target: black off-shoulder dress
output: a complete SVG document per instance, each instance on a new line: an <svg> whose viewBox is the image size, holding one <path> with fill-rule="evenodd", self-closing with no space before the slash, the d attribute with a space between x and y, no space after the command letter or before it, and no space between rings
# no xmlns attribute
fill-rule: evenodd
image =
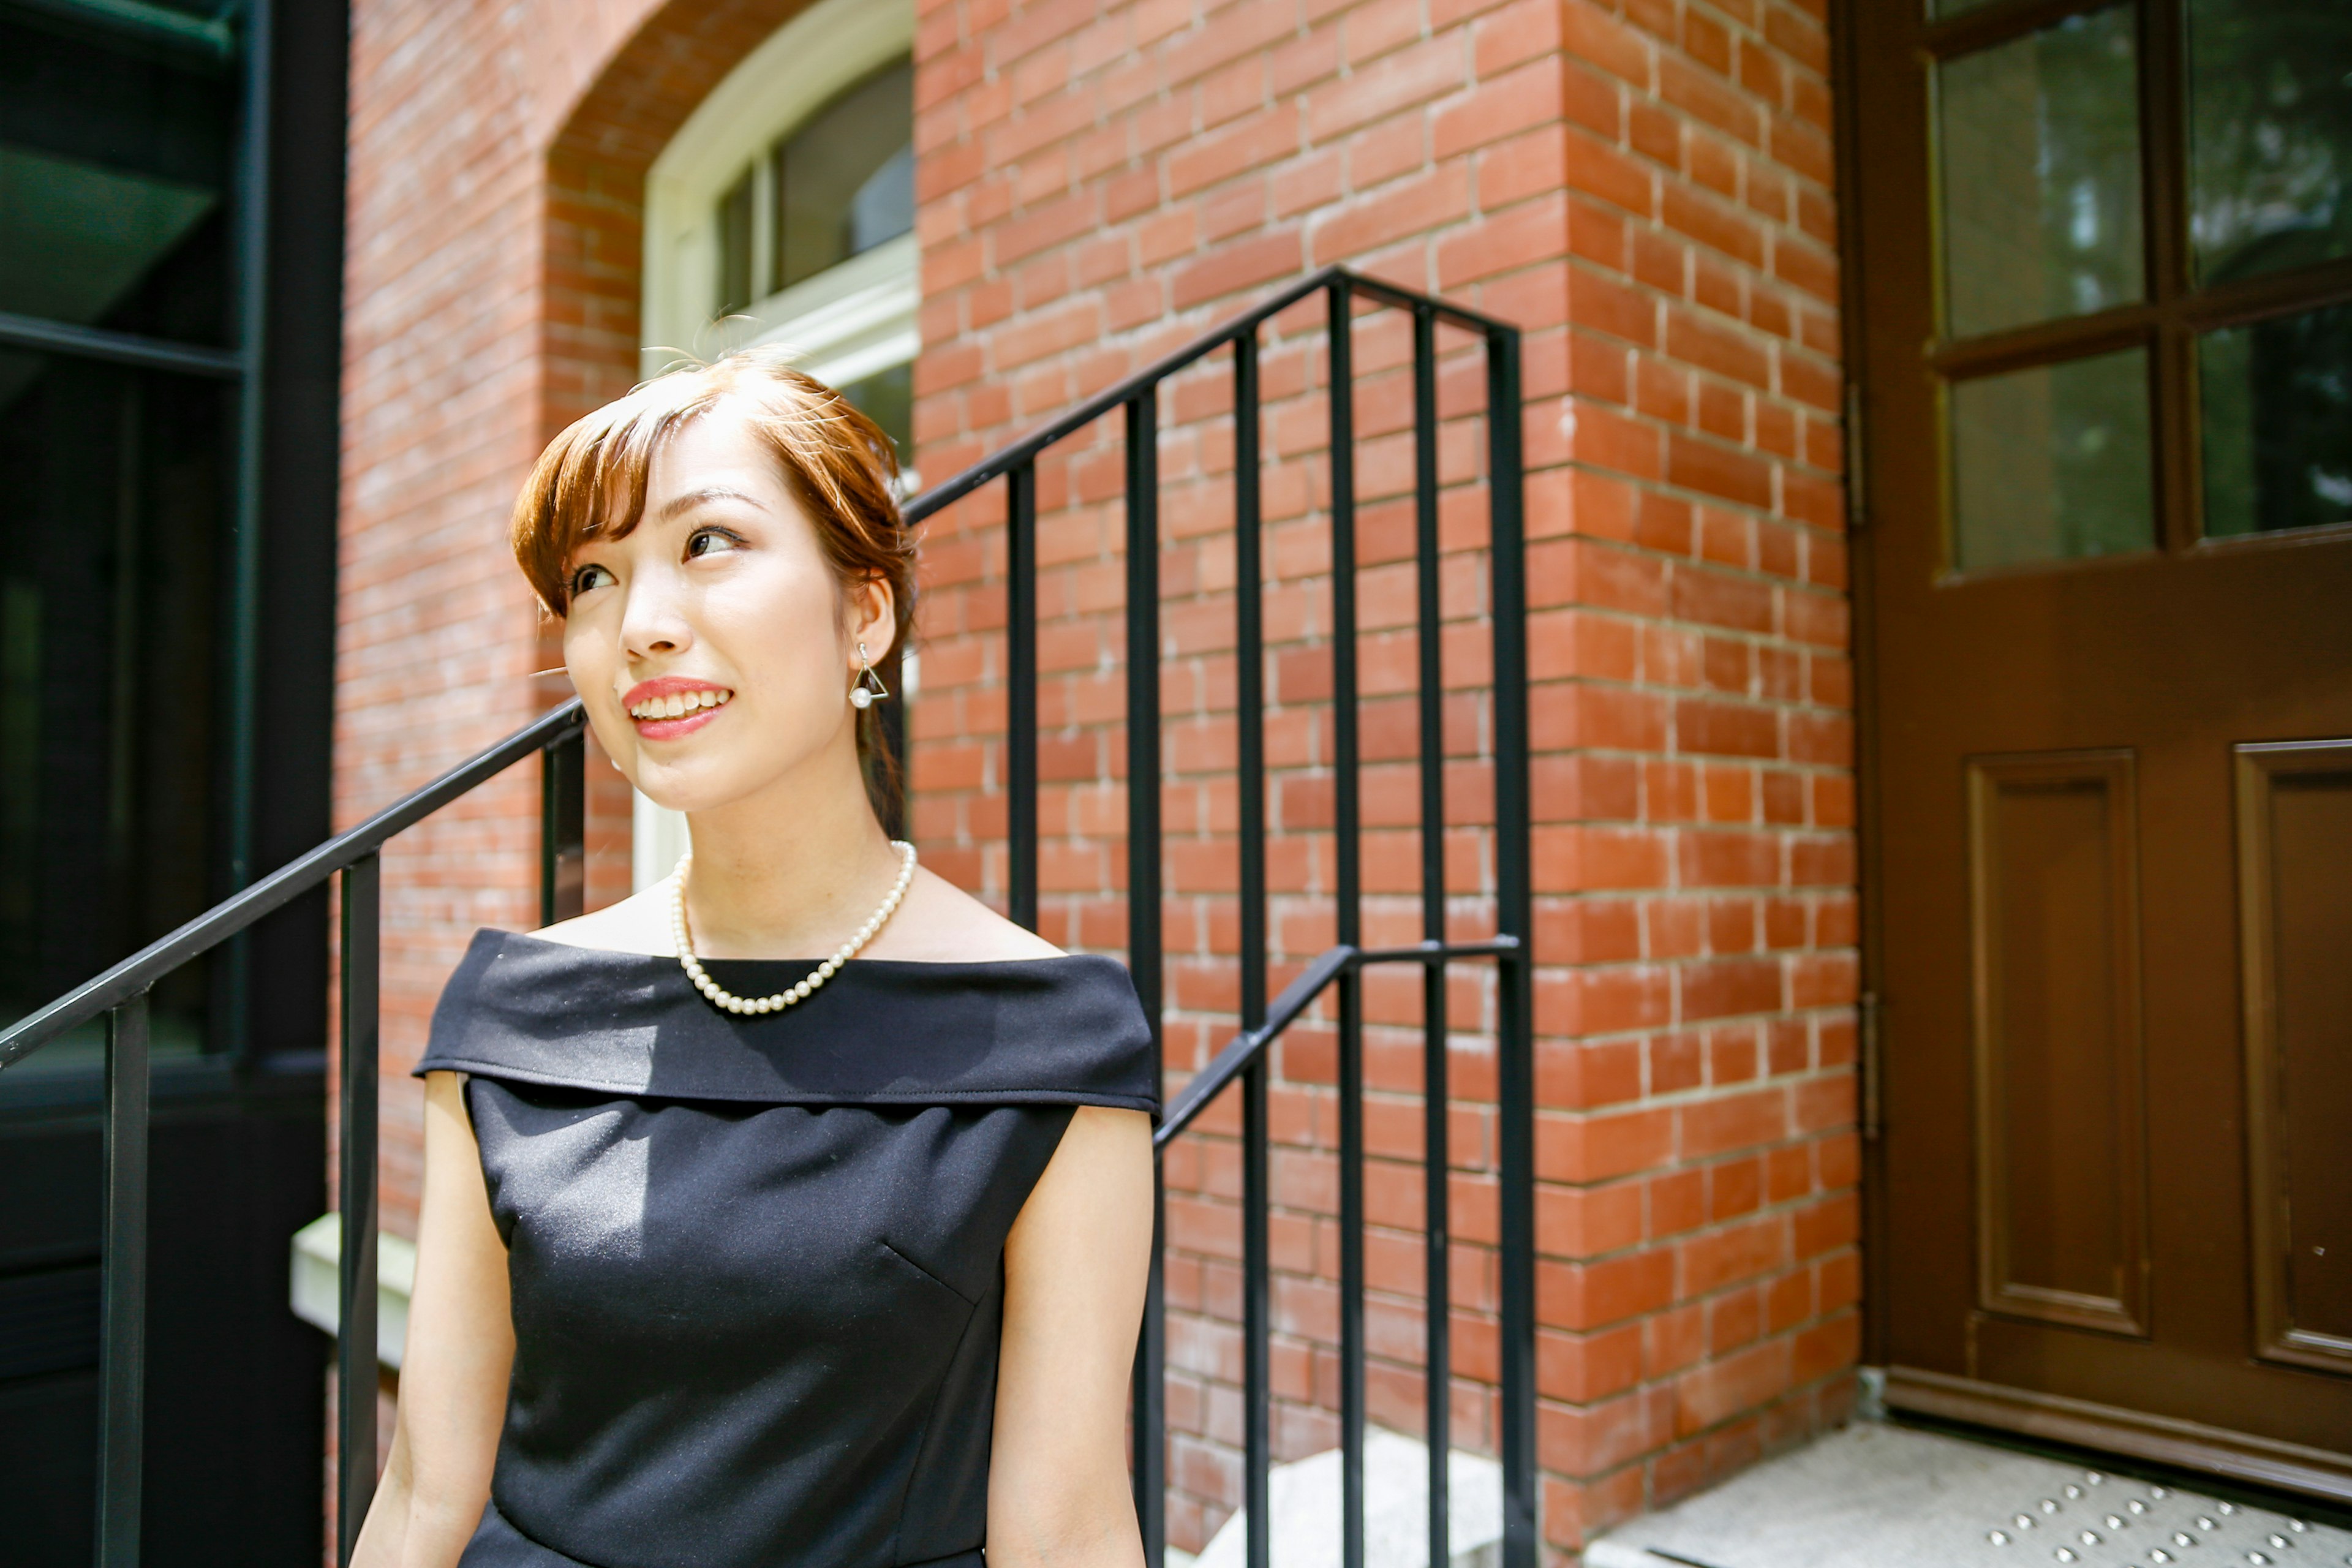
<svg viewBox="0 0 2352 1568"><path fill-rule="evenodd" d="M1077 1105L1159 1110L1152 1038L1124 966L1099 955L948 963L853 959L805 1003L757 1019L721 1013L698 997L674 960L604 952L485 930L446 987L418 1071L461 1070L496 1223L509 1247L516 1354L489 1503L462 1568L980 1567L1003 1299L1002 1246ZM710 973L739 995L775 993L812 972L814 962L715 961Z"/></svg>

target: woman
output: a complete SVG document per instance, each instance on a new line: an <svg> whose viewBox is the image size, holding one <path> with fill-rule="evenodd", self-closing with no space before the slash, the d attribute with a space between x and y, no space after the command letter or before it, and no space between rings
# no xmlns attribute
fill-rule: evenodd
<svg viewBox="0 0 2352 1568"><path fill-rule="evenodd" d="M418 1261L394 1441L356 1554L362 1568L954 1565L1141 1568L1125 1466L1125 1396L1148 1273L1155 1086L1149 1031L1124 969L1107 958L1065 954L920 868L877 819L892 783L873 717L912 610L912 544L897 513L887 440L835 394L771 358L750 353L661 378L572 426L542 455L514 514L516 557L563 634L564 661L601 745L637 789L688 816L693 850L667 882L533 936L483 931L442 996L425 1060L425 1145Z"/></svg>

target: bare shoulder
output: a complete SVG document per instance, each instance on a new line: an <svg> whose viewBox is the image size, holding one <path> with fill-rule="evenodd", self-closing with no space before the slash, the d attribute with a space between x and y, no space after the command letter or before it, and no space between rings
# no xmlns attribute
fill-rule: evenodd
<svg viewBox="0 0 2352 1568"><path fill-rule="evenodd" d="M948 880L919 866L900 907L862 956L882 959L938 963L986 962L1063 956L1061 949L1003 916Z"/></svg>
<svg viewBox="0 0 2352 1568"><path fill-rule="evenodd" d="M639 892L598 910L545 927L533 934L541 940L589 949L674 957L665 883Z"/></svg>

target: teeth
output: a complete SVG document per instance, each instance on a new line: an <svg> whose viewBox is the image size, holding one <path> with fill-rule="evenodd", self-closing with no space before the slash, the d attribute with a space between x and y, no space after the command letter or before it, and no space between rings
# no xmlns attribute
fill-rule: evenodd
<svg viewBox="0 0 2352 1568"><path fill-rule="evenodd" d="M631 707L628 710L633 719L654 720L681 717L704 708L722 705L731 699L732 691L712 689L699 689L695 690L648 699Z"/></svg>

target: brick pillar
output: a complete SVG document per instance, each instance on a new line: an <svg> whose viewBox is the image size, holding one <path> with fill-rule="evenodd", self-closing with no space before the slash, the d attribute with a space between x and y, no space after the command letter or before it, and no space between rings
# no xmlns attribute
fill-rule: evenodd
<svg viewBox="0 0 2352 1568"><path fill-rule="evenodd" d="M1856 1350L1853 789L1826 43L1820 0L1131 0L1125 4L923 0L918 30L919 228L925 256L917 434L926 474L949 473L1308 268L1339 260L1514 320L1527 331L1539 1039L1540 1416L1547 1541L1570 1556L1591 1531L1843 1415ZM1164 396L1161 696L1167 719L1168 1066L1179 1082L1233 1026L1235 986L1228 374L1219 361ZM1044 933L1063 944L1118 948L1124 934L1118 430L1087 435L1039 467ZM1271 324L1265 351L1271 800L1276 984L1331 939L1324 420L1320 314L1311 305ZM922 695L913 707L917 825L929 859L968 885L1003 892L1003 500L992 490L937 519L927 547ZM1413 936L1410 596L1408 392L1395 325L1368 322L1358 345L1370 930ZM1239 1498L1238 1168L1229 1106L1171 1153L1171 1540L1197 1548ZM1303 1025L1276 1059L1276 1458L1335 1442L1332 1038ZM1418 1426L1418 985L1403 977L1368 988L1374 1421ZM1454 1001L1456 1444L1492 1444L1491 1045L1475 1035L1491 998L1466 971ZM1475 356L1454 354L1443 377L1451 669L1473 669L1483 536ZM1448 697L1454 800L1481 790L1475 689ZM1482 840L1468 805L1459 833L1460 929L1479 928Z"/></svg>

